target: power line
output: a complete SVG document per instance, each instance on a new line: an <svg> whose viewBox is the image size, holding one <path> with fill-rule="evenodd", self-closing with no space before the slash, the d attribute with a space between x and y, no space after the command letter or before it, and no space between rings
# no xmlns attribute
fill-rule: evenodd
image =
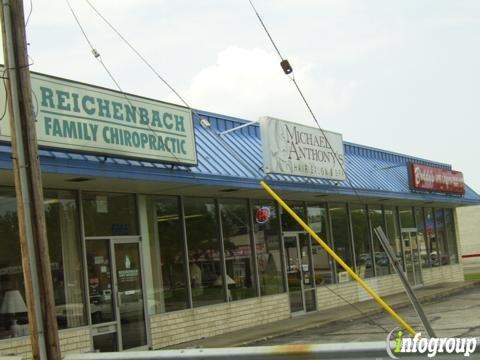
<svg viewBox="0 0 480 360"><path fill-rule="evenodd" d="M33 0L30 0L30 8L29 13L26 20L25 24L25 28L27 27L31 16L33 11Z"/></svg>
<svg viewBox="0 0 480 360"><path fill-rule="evenodd" d="M6 66L2 74L2 79L6 96L5 99L5 106L2 114L0 117L0 121L2 121L5 117L7 112L8 104L8 100L9 92L7 88L6 79L8 79L9 78L5 76L6 72L9 70Z"/></svg>
<svg viewBox="0 0 480 360"><path fill-rule="evenodd" d="M86 2L101 19L119 36L122 40L141 60L169 89L174 93L187 108L191 109L191 108L183 97L167 82L165 78L160 75L156 70L137 49L117 30L108 19L105 18L102 14L89 0L85 0Z"/></svg>
<svg viewBox="0 0 480 360"><path fill-rule="evenodd" d="M118 29L114 27L110 21L96 8L94 6L89 0L85 0L86 2L99 17L116 33L119 37L140 59L170 90L174 93L193 114L200 116L187 102L165 79L165 78L161 76L151 63L147 61L145 57L136 49L134 45L130 42L122 35ZM238 161L242 163L245 168L251 169L250 165L240 156L233 151L231 147L219 133L211 128L209 128L211 132L217 136L219 140L230 155L234 157Z"/></svg>
<svg viewBox="0 0 480 360"><path fill-rule="evenodd" d="M264 30L269 38L277 53L279 57L283 60L284 60L278 48L271 35L258 12L251 0L249 0L249 2L256 15L262 26Z"/></svg>
<svg viewBox="0 0 480 360"><path fill-rule="evenodd" d="M260 21L262 26L269 38L279 57L281 61L281 66L285 74L291 79L295 86L299 94L306 106L312 118L324 137L328 147L332 150L333 155L340 166L344 174L347 181L357 197L362 202L364 202L346 174L346 169L344 165L338 157L326 135L310 105L305 96L294 76L293 69L289 63L287 59L282 56L274 40L254 5L252 0L248 0L252 8Z"/></svg>
<svg viewBox="0 0 480 360"><path fill-rule="evenodd" d="M126 44L142 61L182 102L182 103L194 113L193 109L189 105L183 97L167 82L144 57L110 22L93 6L89 0L86 0L87 3L95 12ZM109 76L128 101L129 100L112 74L102 60L100 55L91 42L83 28L68 0L66 1L82 33L89 45L94 56L100 63ZM301 90L294 77L292 76L292 80L309 110L317 125L322 132L328 145L332 150L338 162L345 174L346 173L345 169L337 156L320 126L311 108ZM249 0L250 3L269 38L282 61L282 67L286 73L284 66L285 63L289 66L288 62L286 63L264 23L255 8L251 0ZM388 332L388 330L373 321L368 315L364 313L356 306L329 287L326 286L328 290L332 292L346 303L352 306L361 314L369 318L372 324L376 325L386 332ZM237 157L230 151L230 147L224 143L224 148L225 146L232 156ZM213 132L220 138L221 138L220 134Z"/></svg>
<svg viewBox="0 0 480 360"><path fill-rule="evenodd" d="M71 5L69 0L65 0L75 20L85 39L89 45L93 55L102 66L105 71L116 86L119 91L132 108L133 108L138 115L137 108L132 104L130 100L125 93L119 83L108 68L104 62L100 54L97 50L93 45L93 44L87 35L79 19ZM177 156L165 145L165 149L172 155L178 163L181 163ZM149 123L146 124L148 128L155 136L158 133L151 127ZM190 170L187 166L187 171L191 171Z"/></svg>
<svg viewBox="0 0 480 360"><path fill-rule="evenodd" d="M362 199L353 185L350 179L347 175L345 166L340 160L327 137L310 105L294 76L293 70L288 61L281 54L278 47L252 1L253 0L248 0L269 39L276 51L281 61L281 66L284 72L293 82L297 91L305 104L312 118L324 137L327 145L331 150L342 170L349 185L360 202L365 203L364 199ZM345 302L350 305L357 311L368 318L370 322L386 332L389 331L377 323L367 314L362 312L359 308L328 286L329 285L323 285L329 290Z"/></svg>

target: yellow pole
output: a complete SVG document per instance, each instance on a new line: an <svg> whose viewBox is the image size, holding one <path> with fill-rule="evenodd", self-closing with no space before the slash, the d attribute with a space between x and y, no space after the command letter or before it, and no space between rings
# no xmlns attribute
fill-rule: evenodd
<svg viewBox="0 0 480 360"><path fill-rule="evenodd" d="M310 234L330 256L334 258L337 263L363 288L383 309L387 312L406 330L413 336L416 334L415 330L405 321L387 304L383 300L374 290L370 288L368 284L351 269L328 245L304 222L263 180L259 183L266 191L271 196L302 226L304 230Z"/></svg>

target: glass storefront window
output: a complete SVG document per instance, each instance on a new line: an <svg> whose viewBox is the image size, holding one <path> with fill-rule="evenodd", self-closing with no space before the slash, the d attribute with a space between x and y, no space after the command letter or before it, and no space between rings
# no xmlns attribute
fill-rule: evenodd
<svg viewBox="0 0 480 360"><path fill-rule="evenodd" d="M351 217L353 233L353 239L355 252L356 266L356 270L360 277L365 278L373 277L374 275L373 265L374 259L372 259L370 237L370 233L368 223L366 206L364 205L351 204Z"/></svg>
<svg viewBox="0 0 480 360"><path fill-rule="evenodd" d="M332 232L334 248L336 252L350 267L353 266L352 252L351 248L349 232L349 224L346 205L347 204L333 203L328 205L331 219L331 232ZM338 269L337 274L338 278L337 281L343 281L350 278L345 276L346 272L342 269Z"/></svg>
<svg viewBox="0 0 480 360"><path fill-rule="evenodd" d="M378 227L381 227L384 233L387 234L386 228L384 220L384 216L382 207L378 205L369 205L368 208L372 232L374 251L374 256L376 271L377 276L388 275L391 271L390 263L386 254L379 240L375 234L373 230Z"/></svg>
<svg viewBox="0 0 480 360"><path fill-rule="evenodd" d="M82 326L86 324L85 304L81 247L79 235L77 202L74 193L66 191L45 191L45 198L44 202L47 232L49 246L57 321L60 329ZM19 237L15 193L13 189L0 188L0 232L3 248L9 250L0 252L0 306L2 310L0 317L0 338L28 335L28 322ZM15 310L9 311L13 300L16 305Z"/></svg>
<svg viewBox="0 0 480 360"><path fill-rule="evenodd" d="M187 282L185 272L185 260L184 243L180 213L179 208L179 201L177 197L155 197L154 200L156 215L156 231L158 235L160 258L160 273L155 281L161 285L160 312L166 312L184 309L188 307L187 292Z"/></svg>
<svg viewBox="0 0 480 360"><path fill-rule="evenodd" d="M299 231L304 232L304 230L292 216L286 212L281 212L282 232L293 231ZM291 208L302 220L306 220L305 212L305 208L303 202L296 202L292 201L287 203Z"/></svg>
<svg viewBox="0 0 480 360"><path fill-rule="evenodd" d="M452 209L445 209L445 220L446 220L445 224L447 240L449 255L450 260L450 264L458 264L458 250L457 245L453 211Z"/></svg>
<svg viewBox="0 0 480 360"><path fill-rule="evenodd" d="M425 222L426 236L427 247L429 248L429 259L432 266L438 266L441 264L439 254L439 249L436 236L435 225L434 213L432 208L425 208L424 211Z"/></svg>
<svg viewBox="0 0 480 360"><path fill-rule="evenodd" d="M252 216L254 220L254 234L257 257L257 265L259 276L261 296L281 293L285 291L283 272L282 267L281 244L280 239L279 222L277 214L277 209L274 202L270 201L256 201L252 203ZM263 214L267 214L268 211L270 216L267 220ZM257 219L257 211L261 211Z"/></svg>
<svg viewBox="0 0 480 360"><path fill-rule="evenodd" d="M244 299L256 296L253 263L253 254L251 246L250 227L248 224L248 213L247 202L244 200L221 200L220 205L224 246L225 259L227 278L227 295L230 301Z"/></svg>
<svg viewBox="0 0 480 360"><path fill-rule="evenodd" d="M395 253L397 260L401 263L403 268L403 259L401 243L399 228L397 217L397 211L395 207L391 206L385 206L384 209L387 230L386 234L388 238L390 244Z"/></svg>
<svg viewBox="0 0 480 360"><path fill-rule="evenodd" d="M184 203L190 273L190 279L192 290L192 298L194 307L224 302L225 300L223 285L222 268L220 252L219 230L215 203L213 199L199 198L185 198Z"/></svg>
<svg viewBox="0 0 480 360"><path fill-rule="evenodd" d="M28 323L24 285L19 237L15 191L11 189L0 188L0 231L2 248L9 251L0 251L0 307L5 307L0 315L0 339L24 335L28 335ZM8 309L10 303L9 298L12 298L17 305L15 310ZM18 326L13 326L15 322Z"/></svg>
<svg viewBox="0 0 480 360"><path fill-rule="evenodd" d="M421 256L420 246L418 240L418 232L412 207L399 207L401 236L403 244L405 270L408 279L412 285L420 284L422 280L421 267Z"/></svg>
<svg viewBox="0 0 480 360"><path fill-rule="evenodd" d="M434 209L435 219L435 223L437 242L439 253L440 265L446 265L449 263L449 259L447 246L444 219L444 213L443 209Z"/></svg>
<svg viewBox="0 0 480 360"><path fill-rule="evenodd" d="M429 257L430 252L428 238L424 220L424 213L423 208L418 208L418 206L415 210L415 217L417 229L417 239L419 248L420 258L421 264L423 268L430 267L430 255Z"/></svg>
<svg viewBox="0 0 480 360"><path fill-rule="evenodd" d="M84 219L85 236L89 237L98 236L111 236L134 235L139 235L137 220L137 216L135 195L131 194L111 193L96 193L84 192L82 195L82 200Z"/></svg>
<svg viewBox="0 0 480 360"><path fill-rule="evenodd" d="M75 193L68 191L44 191L44 199L45 215L50 257L55 303L59 329L76 327L85 325L85 303L81 243L79 235L78 211Z"/></svg>
<svg viewBox="0 0 480 360"><path fill-rule="evenodd" d="M331 284L333 279L332 276L332 270L333 266L332 261L323 248L312 239L312 246L311 244L313 266L314 270L315 282L318 285L327 284ZM307 217L309 226L311 227L324 242L329 243L329 238L327 235L327 211L325 205L307 205Z"/></svg>

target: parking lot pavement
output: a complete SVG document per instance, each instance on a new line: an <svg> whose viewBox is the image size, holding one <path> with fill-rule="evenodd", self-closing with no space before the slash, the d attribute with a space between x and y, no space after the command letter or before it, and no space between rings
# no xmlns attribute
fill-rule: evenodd
<svg viewBox="0 0 480 360"><path fill-rule="evenodd" d="M387 315L380 314L370 317L373 322L368 319L361 319L349 322L340 322L323 327L313 328L250 344L254 346L307 343L331 343L365 341L385 341L388 332L398 325ZM480 337L480 287L476 286L452 296L430 303L424 304L423 308L430 322L438 337ZM410 307L399 310L400 315L418 331L425 333L417 316L413 309Z"/></svg>

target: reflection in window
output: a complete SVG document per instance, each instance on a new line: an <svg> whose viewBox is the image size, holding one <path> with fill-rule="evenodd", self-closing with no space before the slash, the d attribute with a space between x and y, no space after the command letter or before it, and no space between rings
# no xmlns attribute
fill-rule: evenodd
<svg viewBox="0 0 480 360"><path fill-rule="evenodd" d="M88 193L86 192L82 194L82 199L84 218L85 236L111 236L134 235L139 235L137 223L137 219L135 195L131 194L109 193Z"/></svg>
<svg viewBox="0 0 480 360"><path fill-rule="evenodd" d="M430 267L430 251L428 247L429 244L425 225L424 218L423 208L418 208L418 206L415 210L415 216L417 228L417 238L420 255L421 264L423 268Z"/></svg>
<svg viewBox="0 0 480 360"><path fill-rule="evenodd" d="M281 293L285 291L281 257L281 251L279 227L279 223L277 213L277 209L274 202L268 201L259 201L252 204L252 216L254 220L254 233L257 256L257 263L260 285L261 296Z"/></svg>
<svg viewBox="0 0 480 360"><path fill-rule="evenodd" d="M412 207L400 207L399 210L400 215L401 231L402 240L403 241L406 271L407 277L412 284L421 282L421 275L420 264L421 260L420 253L420 249L418 241L418 231L415 223L415 219Z"/></svg>
<svg viewBox="0 0 480 360"><path fill-rule="evenodd" d="M225 300L223 285L218 225L216 215L216 207L213 199L197 198L185 198L184 202L190 272L190 278L192 290L193 307L224 302Z"/></svg>
<svg viewBox="0 0 480 360"><path fill-rule="evenodd" d="M78 210L75 193L67 191L45 191L44 196L45 214L54 292L55 303L59 328L69 328L85 325L85 314L83 286L83 271L81 251L81 243L79 237Z"/></svg>
<svg viewBox="0 0 480 360"><path fill-rule="evenodd" d="M0 251L0 305L2 308L2 313L0 313L0 338L20 336L28 334L28 324L26 304L19 238L19 232L17 219L16 202L15 193L13 189L0 188L0 227L1 243L3 248L9 251Z"/></svg>
<svg viewBox="0 0 480 360"><path fill-rule="evenodd" d="M400 207L400 216L401 228L403 232L403 229L416 229L415 222L415 221L412 215L412 211L410 207Z"/></svg>
<svg viewBox="0 0 480 360"><path fill-rule="evenodd" d="M160 259L161 267L160 282L163 288L163 303L160 310L166 312L184 309L188 307L186 285L184 243L182 233L182 226L179 214L179 209L178 198L174 197L155 197L155 201L157 228L160 250Z"/></svg>
<svg viewBox="0 0 480 360"><path fill-rule="evenodd" d="M434 213L432 208L425 208L424 210L426 234L427 248L429 248L429 259L432 266L438 266L441 264L439 255L439 251L436 234L435 227Z"/></svg>
<svg viewBox="0 0 480 360"><path fill-rule="evenodd" d="M449 261L445 232L444 221L444 214L443 209L434 209L435 219L435 226L436 230L437 242L439 253L440 265L448 265Z"/></svg>
<svg viewBox="0 0 480 360"><path fill-rule="evenodd" d="M284 211L281 216L282 226L282 232L293 231L300 231L304 232L304 230L301 226L291 215ZM303 202L292 202L287 203L291 208L302 220L306 221L305 210Z"/></svg>
<svg viewBox="0 0 480 360"><path fill-rule="evenodd" d="M384 220L382 207L377 205L369 205L368 208L372 231L373 242L374 248L374 257L376 268L376 272L377 276L388 275L391 271L390 263L385 251L378 238L373 230L378 227L381 227L384 233L387 234Z"/></svg>
<svg viewBox="0 0 480 360"><path fill-rule="evenodd" d="M90 309L92 324L114 321L116 317L115 312L113 292L113 280L112 275L110 245L109 240L95 240L86 240L86 251L87 265Z"/></svg>
<svg viewBox="0 0 480 360"><path fill-rule="evenodd" d="M339 204L331 203L329 209L331 218L333 241L335 251L350 267L353 266L352 254L349 237L349 224L347 216L346 204ZM349 279L345 271L339 269L337 273L339 282Z"/></svg>
<svg viewBox="0 0 480 360"><path fill-rule="evenodd" d="M222 200L220 206L224 245L225 259L227 278L227 294L229 301L255 297L254 274L248 220L247 202L243 200Z"/></svg>
<svg viewBox="0 0 480 360"><path fill-rule="evenodd" d="M397 217L397 211L395 207L389 206L385 206L384 210L386 222L387 232L386 234L389 240L389 242L393 250L398 261L401 263L402 267L404 266L403 261L402 249L401 244L399 228Z"/></svg>
<svg viewBox="0 0 480 360"><path fill-rule="evenodd" d="M81 326L86 325L83 288L83 273L78 232L78 215L74 193L63 191L56 192L46 191L44 203L54 291L54 297L59 329ZM28 335L28 323L19 238L15 193L13 189L0 188L0 231L2 246L9 251L0 252L0 306L2 310L0 317L0 338Z"/></svg>
<svg viewBox="0 0 480 360"><path fill-rule="evenodd" d="M458 264L458 252L456 238L454 222L453 209L445 209L445 218L446 222L445 224L447 239L448 248L450 261L450 264Z"/></svg>
<svg viewBox="0 0 480 360"><path fill-rule="evenodd" d="M361 205L351 204L351 214L353 233L353 238L355 251L356 265L356 270L360 277L365 278L374 276L373 265L373 260L371 254L370 234L368 224L366 205Z"/></svg>
<svg viewBox="0 0 480 360"><path fill-rule="evenodd" d="M330 258L323 248L312 238L312 256L315 281L317 285L326 284L332 284L332 262ZM313 229L322 240L328 244L327 229L326 225L327 223L327 212L324 204L320 205L309 205L307 208L308 222L309 226Z"/></svg>

